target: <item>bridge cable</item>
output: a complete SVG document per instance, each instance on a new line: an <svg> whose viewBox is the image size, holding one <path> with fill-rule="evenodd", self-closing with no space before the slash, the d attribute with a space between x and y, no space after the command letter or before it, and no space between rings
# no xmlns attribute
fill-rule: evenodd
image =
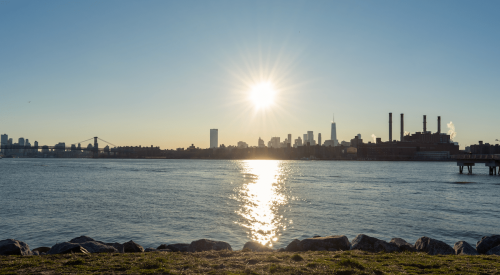
<svg viewBox="0 0 500 275"><path fill-rule="evenodd" d="M102 139L98 138L100 140L106 143L116 147L120 147L118 146L113 144Z"/></svg>
<svg viewBox="0 0 500 275"><path fill-rule="evenodd" d="M79 142L75 143L71 143L71 145L79 143L81 144L81 143L94 139L92 138Z"/></svg>

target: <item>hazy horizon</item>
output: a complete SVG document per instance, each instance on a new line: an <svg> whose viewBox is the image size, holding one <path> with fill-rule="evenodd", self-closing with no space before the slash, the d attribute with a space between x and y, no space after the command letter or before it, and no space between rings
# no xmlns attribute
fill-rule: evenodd
<svg viewBox="0 0 500 275"><path fill-rule="evenodd" d="M291 133L293 140L309 131L322 134L323 141L329 139L332 114L337 124L337 139L348 141L360 132L365 141L371 141L371 134L388 141L388 113L393 112L393 139L399 140L399 114L405 114L405 131L412 133L422 131L422 116L427 114L427 130L437 132L437 116L441 116L441 131L448 132L447 123L453 121L461 149L480 140L494 144L500 137L500 131L494 124L500 78L499 1L443 1L436 2L408 1L313 1L146 1L19 1L5 0L0 2L1 82L0 134L7 134L16 141L20 136L47 146L62 142L69 144L97 136L119 146L158 146L169 149L194 145L201 148L209 148L210 128L219 129L219 144L234 145L241 140L255 147L260 136L266 143L273 136L280 136L282 141ZM270 83L275 94L274 100L254 98L254 89L263 83Z"/></svg>

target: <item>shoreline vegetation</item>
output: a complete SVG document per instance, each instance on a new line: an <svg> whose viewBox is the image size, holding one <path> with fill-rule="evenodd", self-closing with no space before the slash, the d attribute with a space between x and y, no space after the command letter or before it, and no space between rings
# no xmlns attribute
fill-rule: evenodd
<svg viewBox="0 0 500 275"><path fill-rule="evenodd" d="M242 250L234 251L227 242L202 239L190 243L162 244L156 248L145 248L132 241L121 244L117 243L106 243L84 236L78 237L66 242L58 243L51 247L42 247L31 250L27 244L17 240L9 239L0 241L0 274L170 274L351 274L500 274L500 235L485 236L478 241L475 248L463 241L456 242L453 248L444 242L426 237L419 238L413 245L400 238L394 238L388 242L362 234L350 241L343 235L322 237L318 236L301 240L293 240L287 247L275 250L255 242L247 242Z"/></svg>

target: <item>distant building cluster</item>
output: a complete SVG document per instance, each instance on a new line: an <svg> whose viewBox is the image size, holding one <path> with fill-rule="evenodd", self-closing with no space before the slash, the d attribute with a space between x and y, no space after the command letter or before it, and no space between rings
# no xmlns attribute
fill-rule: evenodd
<svg viewBox="0 0 500 275"><path fill-rule="evenodd" d="M329 140L325 140L322 145L322 134L318 132L317 141L315 140L313 131L307 131L302 137L302 139L299 135L296 139L292 139L292 134L288 134L286 138L282 142L280 137L273 137L268 141L266 146L265 142L260 136L256 146L253 147L248 145L245 141L238 141L236 148L286 148L290 147L297 148L303 146L320 146L335 147L340 145L337 139L336 127L336 123L333 121L331 124L331 134ZM234 146L226 146L222 143L219 147L218 140L218 129L210 129L210 148L231 148ZM348 146L351 144L346 141L342 141L342 146Z"/></svg>
<svg viewBox="0 0 500 275"><path fill-rule="evenodd" d="M427 122L424 114L423 131L411 134L404 131L404 114L401 114L401 132L399 141L392 139L392 113L389 113L389 140L385 142L373 135L371 137L373 141L364 142L360 133L349 141L338 141L336 123L332 120L330 138L322 141L322 136L319 132L316 140L313 131L308 131L295 139L289 134L282 142L280 137L273 137L266 143L260 136L257 142L257 146L249 146L245 141L239 141L236 146L226 146L222 144L218 148L227 149L258 149L262 148L275 149L290 148L301 149L298 151L250 151L246 153L236 152L230 154L216 153L217 158L224 156L230 158L248 156L265 156L269 154L285 158L337 158L350 159L355 155L356 159L373 160L442 160L459 153L459 144L452 141L454 134L441 133L441 117L438 118L437 132L427 131ZM471 152L498 152L498 146L481 145L468 147ZM213 140L218 140L218 130L211 129L210 134L210 148L217 148ZM302 148L336 148L331 151L322 149L302 150ZM200 153L197 157L206 157L208 153Z"/></svg>

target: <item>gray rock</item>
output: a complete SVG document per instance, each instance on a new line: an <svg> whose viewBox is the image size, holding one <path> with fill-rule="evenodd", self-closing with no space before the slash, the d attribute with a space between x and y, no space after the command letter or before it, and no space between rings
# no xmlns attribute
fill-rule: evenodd
<svg viewBox="0 0 500 275"><path fill-rule="evenodd" d="M296 239L295 239L284 249L289 252L293 252L300 251L300 246L299 248L300 240Z"/></svg>
<svg viewBox="0 0 500 275"><path fill-rule="evenodd" d="M47 255L58 254L78 253L82 253L86 254L89 253L88 251L79 244L67 242L62 242L64 243L59 243L51 247L51 249L46 253Z"/></svg>
<svg viewBox="0 0 500 275"><path fill-rule="evenodd" d="M50 247L39 247L32 250L35 251L36 251L40 253L41 255L41 253L45 253L49 251L50 249Z"/></svg>
<svg viewBox="0 0 500 275"><path fill-rule="evenodd" d="M90 253L118 253L118 251L115 247L107 245L101 242L95 241L86 241L88 242L76 243L74 244L78 244L84 248Z"/></svg>
<svg viewBox="0 0 500 275"><path fill-rule="evenodd" d="M487 252L491 249L499 245L500 245L500 235L493 235L491 236L483 236L481 240L477 242L476 247L477 252L481 254L485 254Z"/></svg>
<svg viewBox="0 0 500 275"><path fill-rule="evenodd" d="M32 253L29 247L29 245L21 241L16 240L12 239L7 239L5 240L1 240L0 243L0 255L19 255L28 256L32 255Z"/></svg>
<svg viewBox="0 0 500 275"><path fill-rule="evenodd" d="M430 255L450 255L455 254L455 250L452 247L445 243L441 241L430 238L424 236L418 239L415 244L415 249L418 251L425 252Z"/></svg>
<svg viewBox="0 0 500 275"><path fill-rule="evenodd" d="M243 248L244 249L250 249L251 251L258 252L268 252L273 251L273 249L261 244L257 242L250 241L246 243L245 244Z"/></svg>
<svg viewBox="0 0 500 275"><path fill-rule="evenodd" d="M479 255L479 254L471 245L464 241L459 241L454 244L454 248L456 256L457 255Z"/></svg>
<svg viewBox="0 0 500 275"><path fill-rule="evenodd" d="M37 251L32 251L32 255L35 256L37 256L41 254Z"/></svg>
<svg viewBox="0 0 500 275"><path fill-rule="evenodd" d="M379 252L384 251L388 253L395 252L400 252L399 248L396 244L387 242L379 239L362 234L358 234L353 240L352 243L351 250L359 250L371 252Z"/></svg>
<svg viewBox="0 0 500 275"><path fill-rule="evenodd" d="M405 251L412 252L416 252L415 246L407 242L403 239L399 238L394 238L388 243L394 244L400 249L398 250L402 252Z"/></svg>
<svg viewBox="0 0 500 275"><path fill-rule="evenodd" d="M146 252L155 252L158 250L154 248L149 247L151 248L147 248L143 251Z"/></svg>
<svg viewBox="0 0 500 275"><path fill-rule="evenodd" d="M155 249L167 249L168 244L167 246L167 244L162 244Z"/></svg>
<svg viewBox="0 0 500 275"><path fill-rule="evenodd" d="M198 252L214 250L227 250L232 251L232 250L231 246L227 243L222 241L214 241L206 239L199 239L201 240L193 241L189 246L188 251L191 252Z"/></svg>
<svg viewBox="0 0 500 275"><path fill-rule="evenodd" d="M117 243L105 243L107 246L111 246L115 248L119 253L124 253L124 248L123 244Z"/></svg>
<svg viewBox="0 0 500 275"><path fill-rule="evenodd" d="M162 249L167 249L171 250L173 252L188 252L190 244L182 243L178 243L176 244L172 244L168 245L164 248L162 246ZM157 249L160 249L161 245L160 247Z"/></svg>
<svg viewBox="0 0 500 275"><path fill-rule="evenodd" d="M499 255L500 257L500 245L498 246L497 246L489 250L488 250L486 254L489 255Z"/></svg>
<svg viewBox="0 0 500 275"><path fill-rule="evenodd" d="M123 244L124 250L125 253L136 252L144 252L144 248L131 240L130 241Z"/></svg>
<svg viewBox="0 0 500 275"><path fill-rule="evenodd" d="M69 241L71 243L78 243L93 242L97 242L105 244L103 242L95 240L95 239L85 236L79 236L81 237L74 238Z"/></svg>
<svg viewBox="0 0 500 275"><path fill-rule="evenodd" d="M342 235L335 235L337 236L318 237L310 238L302 240L298 244L299 251L342 251L349 250L350 246L349 240L346 236Z"/></svg>

